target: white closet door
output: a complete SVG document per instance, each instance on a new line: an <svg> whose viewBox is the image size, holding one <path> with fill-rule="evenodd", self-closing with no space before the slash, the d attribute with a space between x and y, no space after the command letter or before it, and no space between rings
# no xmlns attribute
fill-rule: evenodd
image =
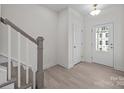
<svg viewBox="0 0 124 93"><path fill-rule="evenodd" d="M72 55L73 59L72 57L73 61L73 65L74 65L81 61L81 24L78 20L74 20L72 24L73 40L73 47L72 45L73 49L72 47L73 51L73 57Z"/></svg>

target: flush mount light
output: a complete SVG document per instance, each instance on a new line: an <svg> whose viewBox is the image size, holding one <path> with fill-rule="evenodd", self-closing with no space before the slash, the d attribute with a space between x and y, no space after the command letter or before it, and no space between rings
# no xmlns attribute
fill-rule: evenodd
<svg viewBox="0 0 124 93"><path fill-rule="evenodd" d="M101 10L97 9L96 10L97 4L94 4L94 10L90 12L90 15L95 16L100 14Z"/></svg>

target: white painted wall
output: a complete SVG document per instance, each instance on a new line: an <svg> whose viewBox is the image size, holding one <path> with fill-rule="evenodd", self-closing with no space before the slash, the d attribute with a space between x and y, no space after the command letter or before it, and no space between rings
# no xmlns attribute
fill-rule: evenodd
<svg viewBox="0 0 124 93"><path fill-rule="evenodd" d="M47 68L56 64L56 47L57 43L56 37L57 39L56 35L58 20L58 14L55 12L51 10L46 8L39 5L2 5L2 16L5 18L7 18L14 23L19 27L25 31L27 33L36 39L39 36L43 36L45 40L44 41L44 68ZM12 56L17 59L17 51L16 53L17 47L17 36L15 36L16 33L13 32L13 33L14 37L13 35L12 39L13 40L12 45L13 45L12 48L13 51ZM3 35L2 40L4 40L4 42L2 42L2 53L5 54L8 52L6 50L7 46L7 40L6 35L8 34L4 31L2 31ZM23 59L20 60L25 61L25 54L26 56L25 50L25 46L21 46L24 48L20 50L23 51L21 55ZM23 42L23 45L25 45L25 42ZM23 41L25 41L24 39Z"/></svg>
<svg viewBox="0 0 124 93"><path fill-rule="evenodd" d="M124 56L123 58L124 52L124 41L123 43L124 37L124 7L122 6L117 6L119 7L114 7L103 10L100 15L96 16L92 17L94 16L90 16L90 15L85 17L85 45L84 43L85 47L85 61L90 62L91 62L92 51L91 46L91 31L92 27L99 24L112 23L114 24L114 58L115 68L120 70L124 70Z"/></svg>
<svg viewBox="0 0 124 93"><path fill-rule="evenodd" d="M68 68L68 9L65 9L59 13L59 20L58 24L57 39L57 63L67 68Z"/></svg>

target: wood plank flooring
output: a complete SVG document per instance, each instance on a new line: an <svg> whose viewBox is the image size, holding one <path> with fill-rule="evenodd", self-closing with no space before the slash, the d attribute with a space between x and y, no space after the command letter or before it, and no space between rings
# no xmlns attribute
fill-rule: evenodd
<svg viewBox="0 0 124 93"><path fill-rule="evenodd" d="M45 71L45 88L48 89L109 89L124 88L124 72L114 70L113 68L106 66L94 63L88 63L82 62L76 65L72 68L68 70L58 65L50 68L46 70Z"/></svg>

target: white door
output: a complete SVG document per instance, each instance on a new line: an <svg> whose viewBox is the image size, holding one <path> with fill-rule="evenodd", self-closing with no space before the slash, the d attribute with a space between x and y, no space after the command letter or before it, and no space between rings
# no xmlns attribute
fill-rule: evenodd
<svg viewBox="0 0 124 93"><path fill-rule="evenodd" d="M92 53L93 57L92 60L93 62L109 66L113 67L114 66L113 57L113 50L114 52L113 45L113 25L111 24L107 24L103 25L95 26L92 30L92 47L93 55Z"/></svg>
<svg viewBox="0 0 124 93"><path fill-rule="evenodd" d="M73 51L72 49L73 53L73 57L72 55L73 59L72 57L73 61L73 65L74 65L81 61L81 23L75 20L72 25L72 29L73 37L72 36L73 42L73 47L72 45L73 49L72 47Z"/></svg>

